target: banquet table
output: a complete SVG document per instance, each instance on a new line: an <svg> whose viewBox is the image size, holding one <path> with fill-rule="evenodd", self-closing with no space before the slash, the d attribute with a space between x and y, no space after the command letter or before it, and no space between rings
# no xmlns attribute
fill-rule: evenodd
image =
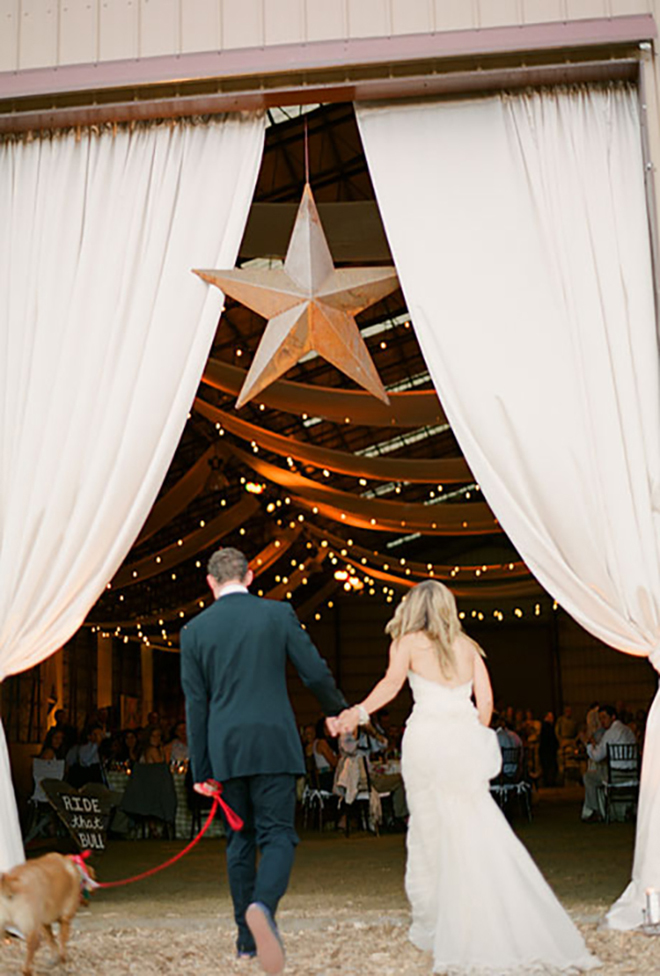
<svg viewBox="0 0 660 976"><path fill-rule="evenodd" d="M183 764L179 766L169 767L173 782L177 800L174 826L176 838L186 839L190 837L192 822L192 815L189 809L185 782L186 776L186 769ZM128 768L110 769L106 773L109 788L123 796L131 774ZM125 812L117 808L111 827L115 833L128 833L131 825L130 820ZM224 837L224 826L219 812L215 817L204 837ZM202 826L207 816L206 811L202 811Z"/></svg>

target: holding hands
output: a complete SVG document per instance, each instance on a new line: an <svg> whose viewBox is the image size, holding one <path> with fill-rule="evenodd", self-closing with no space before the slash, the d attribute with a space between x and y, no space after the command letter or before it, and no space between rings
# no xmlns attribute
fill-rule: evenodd
<svg viewBox="0 0 660 976"><path fill-rule="evenodd" d="M359 725L364 724L368 717L364 709L357 705L346 709L337 716L326 718L326 726L330 735L334 737L341 734L348 733L353 733Z"/></svg>

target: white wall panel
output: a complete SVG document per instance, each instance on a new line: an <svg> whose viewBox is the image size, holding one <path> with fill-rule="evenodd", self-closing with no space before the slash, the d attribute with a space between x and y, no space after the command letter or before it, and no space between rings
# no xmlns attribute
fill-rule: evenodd
<svg viewBox="0 0 660 976"><path fill-rule="evenodd" d="M99 11L100 25L99 60L108 60L134 58L138 56L138 0L101 0Z"/></svg>
<svg viewBox="0 0 660 976"><path fill-rule="evenodd" d="M390 35L392 30L390 13L388 0L348 0L348 36L352 38L363 38Z"/></svg>
<svg viewBox="0 0 660 976"><path fill-rule="evenodd" d="M585 19L602 17L609 15L609 5L608 0L567 0L567 8L569 19Z"/></svg>
<svg viewBox="0 0 660 976"><path fill-rule="evenodd" d="M145 57L161 55L176 54L180 52L179 0L139 0L139 55Z"/></svg>
<svg viewBox="0 0 660 976"><path fill-rule="evenodd" d="M653 0L609 0L609 5L613 16L653 13Z"/></svg>
<svg viewBox="0 0 660 976"><path fill-rule="evenodd" d="M521 0L480 0L479 7L479 26L483 28L507 26L520 23L522 19L521 4Z"/></svg>
<svg viewBox="0 0 660 976"><path fill-rule="evenodd" d="M547 23L557 21L562 21L566 19L566 0L523 0L523 16L525 24Z"/></svg>
<svg viewBox="0 0 660 976"><path fill-rule="evenodd" d="M330 2L326 0L306 0L307 40L313 42L346 37L346 26L345 22L346 10L344 0L334 0Z"/></svg>
<svg viewBox="0 0 660 976"><path fill-rule="evenodd" d="M20 10L19 39L19 53L18 62L21 69L49 66L57 63L58 33L58 0L22 0Z"/></svg>
<svg viewBox="0 0 660 976"><path fill-rule="evenodd" d="M434 7L433 0L416 0L412 2L408 0L390 0L391 5L392 27L393 34L422 33L432 32L434 28Z"/></svg>
<svg viewBox="0 0 660 976"><path fill-rule="evenodd" d="M460 4L452 0L435 0L435 22L437 31L474 28L479 27L475 0L461 0Z"/></svg>
<svg viewBox="0 0 660 976"><path fill-rule="evenodd" d="M262 46L264 42L263 0L222 0L222 42L223 48L238 48L254 46ZM288 5L283 3L282 15L286 16Z"/></svg>
<svg viewBox="0 0 660 976"><path fill-rule="evenodd" d="M265 39L266 44L277 44L302 43L306 40L305 31L305 11L304 0L288 0L287 5L283 5L282 0L263 0L264 7Z"/></svg>
<svg viewBox="0 0 660 976"><path fill-rule="evenodd" d="M60 64L67 64L91 62L96 61L98 57L98 0L61 0L60 13L59 47L58 60Z"/></svg>
<svg viewBox="0 0 660 976"><path fill-rule="evenodd" d="M0 0L0 71L16 70L18 66L18 40L19 18L19 5L18 0Z"/></svg>
<svg viewBox="0 0 660 976"><path fill-rule="evenodd" d="M181 49L183 53L221 49L220 12L221 0L181 0Z"/></svg>

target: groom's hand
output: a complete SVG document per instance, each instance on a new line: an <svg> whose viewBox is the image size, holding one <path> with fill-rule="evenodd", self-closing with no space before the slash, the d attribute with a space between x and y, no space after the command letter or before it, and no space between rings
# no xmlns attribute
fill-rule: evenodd
<svg viewBox="0 0 660 976"><path fill-rule="evenodd" d="M193 790L204 796L211 797L215 796L219 791L220 784L215 780L210 778L202 782L194 783Z"/></svg>
<svg viewBox="0 0 660 976"><path fill-rule="evenodd" d="M325 723L326 729L328 733L331 737L336 737L340 731L338 727L338 717L334 716L327 716Z"/></svg>

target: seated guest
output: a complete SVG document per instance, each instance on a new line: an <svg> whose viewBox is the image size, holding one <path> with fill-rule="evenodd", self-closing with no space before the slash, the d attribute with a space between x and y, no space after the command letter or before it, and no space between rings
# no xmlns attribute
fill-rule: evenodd
<svg viewBox="0 0 660 976"><path fill-rule="evenodd" d="M586 732L586 740L592 739L598 741L605 731L601 725L599 715L600 707L599 702L595 701L590 704L585 718Z"/></svg>
<svg viewBox="0 0 660 976"><path fill-rule="evenodd" d="M322 717L315 725L306 725L303 731L303 744L305 755L308 761L312 763L318 785L322 789L332 793L334 778L334 774L338 761L338 757L328 742L325 733L325 721Z"/></svg>
<svg viewBox="0 0 660 976"><path fill-rule="evenodd" d="M387 737L376 729L371 721L366 724L359 727L357 741L358 753L369 760L383 757L389 746Z"/></svg>
<svg viewBox="0 0 660 976"><path fill-rule="evenodd" d="M57 758L65 758L69 750L77 742L77 733L75 728L66 721L66 713L64 709L58 709L54 715L55 723L49 730L43 743L50 746L54 735L61 733L63 737L61 748L64 755Z"/></svg>
<svg viewBox="0 0 660 976"><path fill-rule="evenodd" d="M172 739L165 747L165 753L168 760L171 764L180 764L188 761L189 757L189 753L187 739L187 731L185 721L181 721L174 726Z"/></svg>
<svg viewBox="0 0 660 976"><path fill-rule="evenodd" d="M123 766L126 760L125 744L122 734L116 733L107 738L100 744L99 751L102 760L107 768L117 768Z"/></svg>
<svg viewBox="0 0 660 976"><path fill-rule="evenodd" d="M377 733L384 736L387 740L387 752L391 755L396 755L400 747L401 731L392 724L390 713L388 709L384 708L379 711L372 719L373 726Z"/></svg>
<svg viewBox="0 0 660 976"><path fill-rule="evenodd" d="M638 709L635 715L635 720L629 724L635 734L641 750L643 744L646 726L647 716L646 712L642 709Z"/></svg>
<svg viewBox="0 0 660 976"><path fill-rule="evenodd" d="M105 737L103 730L97 726L92 726L87 732L83 743L71 747L66 756L66 781L72 786L79 788L88 783L104 783L105 779L102 768L99 747Z"/></svg>
<svg viewBox="0 0 660 976"><path fill-rule="evenodd" d="M558 758L559 772L563 775L570 756L574 753L575 749L577 730L577 724L572 715L572 709L570 705L566 705L563 710L563 714L559 716L555 724L555 732L559 743Z"/></svg>
<svg viewBox="0 0 660 976"><path fill-rule="evenodd" d="M127 729L124 733L124 760L130 767L139 760L139 739L136 731L132 729Z"/></svg>
<svg viewBox="0 0 660 976"><path fill-rule="evenodd" d="M52 759L65 759L68 751L65 740L65 734L62 728L53 727L46 736L43 746L45 748L52 749L54 754Z"/></svg>
<svg viewBox="0 0 660 976"><path fill-rule="evenodd" d="M162 744L162 734L159 726L151 728L147 744L143 750L139 758L139 762L145 764L163 763L167 761L165 748Z"/></svg>
<svg viewBox="0 0 660 976"><path fill-rule="evenodd" d="M636 744L635 733L618 719L616 709L610 705L602 705L599 711L599 719L604 732L598 742L593 738L587 742L587 754L595 765L593 769L588 769L584 774L585 797L581 818L586 822L600 821L604 817L603 800L599 785L607 780L607 744ZM617 766L623 769L628 768L631 763L621 762Z"/></svg>
<svg viewBox="0 0 660 976"><path fill-rule="evenodd" d="M522 771L523 744L519 735L509 727L508 723L503 715L495 715L492 724L495 729L501 751L504 757L504 750L507 749L507 756L502 767L502 772L507 779L515 780ZM516 750L517 759L513 762L513 755L509 750Z"/></svg>

